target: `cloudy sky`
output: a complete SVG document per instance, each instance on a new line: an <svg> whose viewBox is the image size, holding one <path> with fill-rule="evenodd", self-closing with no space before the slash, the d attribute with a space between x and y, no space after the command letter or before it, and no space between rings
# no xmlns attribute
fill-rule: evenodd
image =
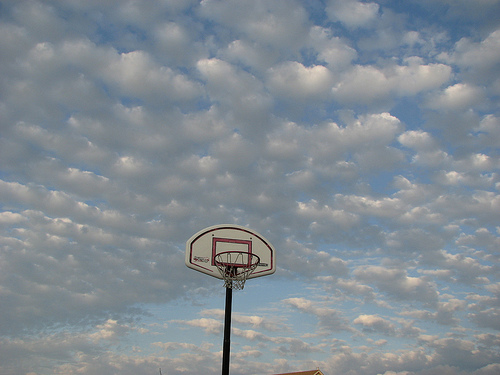
<svg viewBox="0 0 500 375"><path fill-rule="evenodd" d="M231 223L247 226L263 234L277 248L277 273L249 281L243 291L234 293L231 375L259 375L319 368L327 375L497 375L500 371L500 0L307 0L52 0L7 0L0 3L0 369L2 375L68 374L101 375L164 374L220 374L225 290L221 281L184 267L184 243L194 233L212 224Z"/></svg>

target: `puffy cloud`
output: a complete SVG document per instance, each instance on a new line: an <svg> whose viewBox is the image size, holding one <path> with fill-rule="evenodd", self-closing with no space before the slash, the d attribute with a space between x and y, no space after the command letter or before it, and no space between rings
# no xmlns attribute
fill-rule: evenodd
<svg viewBox="0 0 500 375"><path fill-rule="evenodd" d="M275 331L280 331L285 328L284 322L280 322L276 317L255 315L245 315L238 312L234 312L231 319L234 324L247 326L251 326L253 328L260 328L270 332ZM221 320L225 317L225 311L220 309L208 309L200 312L201 315L208 316L212 316L216 317Z"/></svg>
<svg viewBox="0 0 500 375"><path fill-rule="evenodd" d="M228 44L227 48L220 53L229 61L233 61L249 67L259 72L263 72L264 71L275 62L277 53L272 49L262 49L257 43L245 40L235 40Z"/></svg>
<svg viewBox="0 0 500 375"><path fill-rule="evenodd" d="M459 324L460 320L456 315L465 310L467 306L467 301L451 298L447 301L443 302L440 301L438 304L437 311L433 312L426 310L407 310L400 313L404 316L409 316L420 319L425 320L432 320L437 322L438 324L445 325L457 326ZM449 273L447 273L445 279L449 279ZM431 274L431 272L423 272L426 274Z"/></svg>
<svg viewBox="0 0 500 375"><path fill-rule="evenodd" d="M117 1L3 1L0 16L0 267L1 373L128 374L164 372L218 374L220 370L223 290L219 281L184 268L185 240L202 228L215 223L236 223L253 227L270 239L278 251L278 272L271 278L257 279L234 297L232 374L290 372L320 366L325 373L490 375L498 373L498 311L499 181L498 60L498 1L484 0L469 4L452 0L414 2L334 0L329 2L265 1Z"/></svg>
<svg viewBox="0 0 500 375"><path fill-rule="evenodd" d="M415 150L417 153L413 156L412 161L416 164L439 167L438 166L448 165L451 161L449 155L444 151L439 148L439 145L432 135L421 130L415 131L413 129L402 134L398 137L398 141L404 146Z"/></svg>
<svg viewBox="0 0 500 375"><path fill-rule="evenodd" d="M193 29L197 30L195 25L189 23L171 21L158 25L153 34L157 44L157 56L160 56L168 62L172 62L174 66L190 65L194 64L196 60L200 58L206 54L206 50L201 41L196 40L196 34ZM190 45L189 49L185 48L186 45Z"/></svg>
<svg viewBox="0 0 500 375"><path fill-rule="evenodd" d="M364 215L375 216L399 216L407 209L398 198L387 198L380 200L372 199L368 197L358 196L343 196L339 194L335 197L337 202L349 212L353 212Z"/></svg>
<svg viewBox="0 0 500 375"><path fill-rule="evenodd" d="M356 65L352 70L345 74L341 81L336 86L333 90L335 99L344 102L354 102L358 101L363 102L368 102L382 98L388 97L391 88L386 76L378 68L371 66L366 66Z"/></svg>
<svg viewBox="0 0 500 375"><path fill-rule="evenodd" d="M443 53L442 58L448 60L453 63L457 64L474 77L478 78L482 83L489 73L497 67L500 62L500 54L498 53L500 40L500 30L494 30L485 38L481 42L476 42L468 38L463 38L455 44L455 51L451 54Z"/></svg>
<svg viewBox="0 0 500 375"><path fill-rule="evenodd" d="M407 65L393 67L394 71L390 73L395 74L395 77L390 77L390 80L393 81L396 89L401 95L413 95L421 92L430 90L438 87L449 80L452 70L449 66L441 64L432 64L424 65L419 58L408 58L406 61Z"/></svg>
<svg viewBox="0 0 500 375"><path fill-rule="evenodd" d="M428 107L435 109L462 110L465 110L476 105L484 100L484 92L478 87L471 86L463 83L459 83L448 87L440 94L429 99Z"/></svg>
<svg viewBox="0 0 500 375"><path fill-rule="evenodd" d="M344 126L331 122L326 123L310 128L301 127L294 123L285 123L276 132L268 134L269 153L276 158L292 162L292 172L312 167L332 178L337 174L349 176L349 170L354 162L364 168L371 169L384 168L385 163L396 163L399 159L399 155L388 146L402 129L399 119L387 113L379 113L364 116L351 120ZM305 156L301 151L302 147L306 147L308 152ZM354 160L345 161L353 155ZM377 159L380 163L374 162Z"/></svg>
<svg viewBox="0 0 500 375"><path fill-rule="evenodd" d="M467 362L472 368L480 368L487 365L492 360L491 356L494 355L491 351L470 350L476 347L475 346L474 342L462 339L448 338L436 340L429 344L430 347L434 347L436 350L436 354L434 360L435 362L444 365L463 367Z"/></svg>
<svg viewBox="0 0 500 375"><path fill-rule="evenodd" d="M499 118L492 115L486 115L480 122L474 130L476 131L481 142L483 144L486 146L490 146L496 144L498 144L497 141L500 140L500 122Z"/></svg>
<svg viewBox="0 0 500 375"><path fill-rule="evenodd" d="M310 43L317 52L317 56L318 60L326 62L329 69L335 72L346 68L357 56L356 50L347 44L347 42L338 37L331 35L331 31L329 29L317 26L313 26L310 31Z"/></svg>
<svg viewBox="0 0 500 375"><path fill-rule="evenodd" d="M221 322L217 320L213 319L201 318L200 319L196 319L188 321L177 321L177 323L181 323L190 326L203 329L206 333L215 334L219 335L222 331L223 326Z"/></svg>
<svg viewBox="0 0 500 375"><path fill-rule="evenodd" d="M426 278L412 277L408 276L405 271L396 269L391 269L379 266L360 266L354 272L354 276L359 280L376 285L379 290L398 300L415 300L429 306L436 306L438 295L435 284Z"/></svg>
<svg viewBox="0 0 500 375"><path fill-rule="evenodd" d="M293 49L303 37L307 21L307 14L300 4L295 1L286 4L274 1L270 2L266 1L236 1L224 2L216 0L206 0L201 3L200 12L201 15L219 23L228 26L238 34L242 34L247 38L264 46L270 46L282 50L286 53L286 49Z"/></svg>
<svg viewBox="0 0 500 375"><path fill-rule="evenodd" d="M350 28L356 28L366 26L375 20L379 11L379 4L372 2L362 2L354 0L334 0L329 3L326 9L329 18L335 21L339 21L347 27Z"/></svg>
<svg viewBox="0 0 500 375"><path fill-rule="evenodd" d="M394 324L385 319L380 317L376 315L369 315L363 314L354 319L353 323L362 326L364 330L371 330L378 331L387 335L394 335L396 329Z"/></svg>
<svg viewBox="0 0 500 375"><path fill-rule="evenodd" d="M267 122L267 113L272 103L272 99L264 90L262 82L252 75L220 59L212 58L214 59L205 59L198 61L197 67L207 82L207 87L213 102L221 104L225 110L234 111L234 115L239 124L234 127L244 131L250 131L254 132ZM246 122L254 126L244 126Z"/></svg>
<svg viewBox="0 0 500 375"><path fill-rule="evenodd" d="M271 91L277 95L294 99L318 100L322 100L328 99L328 92L331 88L333 81L332 73L324 66L318 65L310 67L306 67L297 62L289 62L277 67L271 68L268 73L269 77L268 81L268 85Z"/></svg>
<svg viewBox="0 0 500 375"><path fill-rule="evenodd" d="M321 351L318 347L305 342L299 339L293 338L285 338L283 339L279 339L275 340L278 345L273 351L280 356L289 357L295 357L299 353L304 353L304 354L316 352Z"/></svg>
<svg viewBox="0 0 500 375"><path fill-rule="evenodd" d="M437 146L436 142L430 134L421 130L417 131L411 130L401 134L398 138L399 142L405 146L413 148L419 150L434 150Z"/></svg>
<svg viewBox="0 0 500 375"><path fill-rule="evenodd" d="M153 99L162 98L162 96L170 97L175 100L182 100L191 99L200 94L200 88L196 83L192 82L184 76L173 72L169 67L164 67L158 66L153 62L148 54L142 51L133 51L126 53L121 53L118 58L113 59L106 68L105 75L112 83L116 83L123 94L135 97Z"/></svg>
<svg viewBox="0 0 500 375"><path fill-rule="evenodd" d="M357 223L359 218L355 215L346 211L333 209L327 205L319 206L317 201L311 201L307 203L298 202L298 214L305 217L310 220L313 220L311 224L313 226L326 226L326 227L339 225L347 228Z"/></svg>
<svg viewBox="0 0 500 375"><path fill-rule="evenodd" d="M333 94L335 99L343 103L354 103L367 104L381 102L391 98L392 95L403 96L413 95L423 92L438 88L450 79L452 70L449 66L442 64L430 64L426 65L422 64L418 58L411 58L406 61L408 65L402 65L390 66L382 69L371 65L356 65L351 70L347 71L333 89Z"/></svg>
<svg viewBox="0 0 500 375"><path fill-rule="evenodd" d="M250 75L242 71L239 71L229 63L218 59L203 59L198 62L198 68L203 75L207 80L209 85L208 87L213 90L214 97L225 95L229 98L235 95L241 96L248 92L248 90L252 91L261 86L261 83Z"/></svg>
<svg viewBox="0 0 500 375"><path fill-rule="evenodd" d="M72 91L89 90L89 95L102 94L95 90L92 82L87 78L95 77L101 79L111 88L117 90L117 95L122 96L146 99L152 103L164 104L170 101L183 101L191 99L201 94L201 87L184 75L177 73L169 67L159 65L148 52L140 50L119 53L113 49L98 46L86 39L67 40L55 45L49 42L38 43L30 50L26 64L26 69L33 74L37 71L44 71L44 78L51 88L51 94L63 102L72 97L68 94L69 88L65 88L60 85L61 77L75 76L73 71L75 67L83 71L73 83Z"/></svg>
<svg viewBox="0 0 500 375"><path fill-rule="evenodd" d="M0 213L0 222L3 224L13 224L22 222L26 220L26 217L18 213L14 213L9 211L5 211Z"/></svg>
<svg viewBox="0 0 500 375"><path fill-rule="evenodd" d="M314 315L318 320L320 331L319 333L344 331L345 330L350 330L346 320L338 310L333 309L326 307L322 307L319 303L303 298L289 298L282 301L286 304L298 309L302 312Z"/></svg>

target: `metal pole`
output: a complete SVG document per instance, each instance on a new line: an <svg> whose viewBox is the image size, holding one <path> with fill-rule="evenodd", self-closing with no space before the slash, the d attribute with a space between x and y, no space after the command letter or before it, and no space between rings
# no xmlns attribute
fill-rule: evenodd
<svg viewBox="0 0 500 375"><path fill-rule="evenodd" d="M232 299L232 287L226 287L225 313L224 332L223 350L222 369L222 375L229 375L230 350L231 319Z"/></svg>

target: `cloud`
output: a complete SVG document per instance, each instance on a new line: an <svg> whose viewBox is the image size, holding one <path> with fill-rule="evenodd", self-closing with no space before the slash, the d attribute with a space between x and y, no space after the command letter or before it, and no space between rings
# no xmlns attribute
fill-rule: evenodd
<svg viewBox="0 0 500 375"><path fill-rule="evenodd" d="M360 266L354 272L354 276L361 281L376 285L379 290L398 300L415 300L429 306L435 306L437 302L438 296L435 285L429 280L425 278L411 277L407 275L405 271L395 269L391 269L379 266Z"/></svg>
<svg viewBox="0 0 500 375"><path fill-rule="evenodd" d="M276 59L277 51L271 48L264 49L256 42L249 41L245 39L239 39L230 42L225 50L221 51L221 55L228 61L235 62L251 68L259 72L263 72L272 65Z"/></svg>
<svg viewBox="0 0 500 375"><path fill-rule="evenodd" d="M383 168L384 162L393 163L397 162L399 156L396 151L388 147L396 135L403 129L399 119L387 113L378 113L364 116L351 120L344 126L331 122L324 123L311 128L302 127L294 123L285 123L276 131L268 135L268 141L271 155L282 160L291 162L296 171L311 167L320 173L331 178L341 177L351 165L345 158L353 154L353 161L358 163L362 167L371 169L376 168ZM299 151L305 146L309 152L305 155ZM375 158L381 160L380 164L370 162ZM349 177L349 172L344 175ZM290 172L294 172L293 168Z"/></svg>
<svg viewBox="0 0 500 375"><path fill-rule="evenodd" d="M157 66L151 60L147 53L140 51L133 51L126 53L122 53L107 64L105 75L112 82L109 82L116 85L122 94L141 98L156 99L163 96L170 97L175 100L190 99L200 94L199 88L195 83L191 82L183 76L179 74L175 74L170 68Z"/></svg>
<svg viewBox="0 0 500 375"><path fill-rule="evenodd" d="M228 2L214 1L202 1L200 9L201 15L226 26L249 39L263 45L285 50L294 47L303 38L303 34L306 29L307 17L306 13L300 4L294 1L292 6L278 2L256 1L246 1L242 2L232 1Z"/></svg>
<svg viewBox="0 0 500 375"><path fill-rule="evenodd" d="M346 275L348 271L347 263L343 260L337 257L331 256L328 252L315 250L295 241L288 240L282 245L289 249L288 253L282 255L282 261L288 271L292 274L311 277L327 274L337 277L341 277Z"/></svg>
<svg viewBox="0 0 500 375"><path fill-rule="evenodd" d="M350 330L345 319L338 310L333 309L326 307L321 307L321 305L305 298L289 298L282 301L286 304L298 309L299 310L304 313L311 314L318 319L319 333L324 334L328 332L335 332L347 330Z"/></svg>
<svg viewBox="0 0 500 375"><path fill-rule="evenodd" d="M481 144L488 146L494 144L500 137L500 130L499 121L498 117L492 115L488 115L483 118L477 126L475 130L477 132L478 136L481 140Z"/></svg>
<svg viewBox="0 0 500 375"><path fill-rule="evenodd" d="M263 329L267 331L278 331L282 330L286 328L283 322L280 322L278 318L268 316L250 315L246 315L236 312L232 314L231 320L236 324L246 326L251 326L252 328L256 328ZM225 311L220 309L207 309L209 310L204 310L200 313L201 315L214 316L222 320L225 315Z"/></svg>
<svg viewBox="0 0 500 375"><path fill-rule="evenodd" d="M219 373L223 319L221 281L188 270L184 265L185 240L202 228L218 223L234 223L251 227L266 236L277 249L277 272L273 277L257 279L234 297L231 372L235 374L292 372L320 366L325 373L490 375L498 373L499 158L500 128L498 113L498 1L482 0L470 4L453 0L411 2L336 0L326 2L270 1L72 1L47 2L33 0L1 3L0 26L0 282L0 373L128 374L147 373Z"/></svg>
<svg viewBox="0 0 500 375"><path fill-rule="evenodd" d="M276 344L278 344L277 348L273 350L277 355L285 357L295 357L299 354L305 354L312 353L320 351L320 349L310 344L298 339L294 338L285 338L281 339L275 340Z"/></svg>
<svg viewBox="0 0 500 375"><path fill-rule="evenodd" d="M351 70L347 71L333 89L333 95L335 99L342 103L355 103L368 104L382 102L388 99L393 95L401 96L402 97L416 94L438 88L449 80L451 75L451 68L443 64L430 64L426 65L422 64L418 58L410 58L406 60L407 65L402 65L390 66L383 69L370 65L356 65Z"/></svg>
<svg viewBox="0 0 500 375"><path fill-rule="evenodd" d="M251 123L260 122L266 122L266 115L272 103L271 97L265 92L262 82L257 79L252 75L220 59L203 59L197 62L197 67L203 77L207 82L207 87L213 102L219 104L226 110L234 111L234 115L239 121ZM241 130L246 130L241 126L236 126Z"/></svg>
<svg viewBox="0 0 500 375"><path fill-rule="evenodd" d="M299 203L298 206L299 215L304 216L309 220L319 220L322 224L327 226L332 225L339 225L343 227L350 227L358 221L357 216L342 210L333 209L326 205L322 207L318 206L318 202L314 201L311 201L307 203ZM321 225L315 221L310 224L312 226Z"/></svg>
<svg viewBox="0 0 500 375"><path fill-rule="evenodd" d="M394 335L396 330L394 324L378 316L374 315L359 315L352 323L360 325L363 327L363 330L369 330L378 331L387 335Z"/></svg>
<svg viewBox="0 0 500 375"><path fill-rule="evenodd" d="M445 325L457 326L461 320L455 315L463 311L467 308L467 301L454 298L451 298L447 301L441 301L438 303L437 310L433 312L426 310L409 310L401 312L401 315L406 316L410 316L418 319L436 321L438 324Z"/></svg>
<svg viewBox="0 0 500 375"><path fill-rule="evenodd" d="M383 200L377 200L362 196L343 196L339 194L336 196L337 202L349 212L353 212L365 215L376 216L400 216L406 209L398 198L386 198Z"/></svg>
<svg viewBox="0 0 500 375"><path fill-rule="evenodd" d="M331 87L333 80L332 74L326 67L319 65L310 67L306 67L297 62L285 63L278 67L269 69L269 81L268 86L272 92L279 96L289 97L292 99L301 99L305 98L310 100L323 98L326 99L327 92Z"/></svg>
<svg viewBox="0 0 500 375"><path fill-rule="evenodd" d="M468 366L476 368L480 368L487 365L491 359L490 357L493 353L487 350L485 351L470 351L475 345L472 341L450 338L443 339L436 340L429 346L436 348L435 362L443 365L445 364L451 366Z"/></svg>
<svg viewBox="0 0 500 375"><path fill-rule="evenodd" d="M476 77L484 82L484 79L491 70L498 66L500 60L500 56L498 52L498 45L500 42L500 32L496 30L493 31L481 41L477 42L474 41L469 38L463 38L455 44L455 50L451 55L443 54L443 58L447 58L452 62L457 64L467 72L472 71L472 77Z"/></svg>
<svg viewBox="0 0 500 375"><path fill-rule="evenodd" d="M441 94L429 99L429 107L434 109L463 110L471 107L480 103L484 100L484 94L480 88L461 83L447 87Z"/></svg>
<svg viewBox="0 0 500 375"><path fill-rule="evenodd" d="M438 146L435 141L429 133L421 131L416 131L412 130L404 133L400 135L398 139L400 143L407 147L410 147L419 150L425 150L434 149Z"/></svg>
<svg viewBox="0 0 500 375"><path fill-rule="evenodd" d="M350 28L356 28L365 26L375 20L378 14L379 8L379 4L372 2L365 2L346 0L340 1L330 1L330 3L326 9L329 18L335 21L339 21L347 27Z"/></svg>
<svg viewBox="0 0 500 375"><path fill-rule="evenodd" d="M219 335L222 331L223 326L221 322L217 320L213 319L201 318L200 319L196 319L188 321L177 321L177 323L181 323L190 326L203 329L206 333Z"/></svg>
<svg viewBox="0 0 500 375"><path fill-rule="evenodd" d="M196 28L201 27L195 23L185 19L186 20L169 21L158 24L152 32L152 36L156 44L155 56L163 58L162 60L174 66L179 66L194 65L196 61L207 55L206 48L201 40L197 40ZM181 6L190 6L188 2L179 2ZM185 48L186 44L190 46L190 49Z"/></svg>
<svg viewBox="0 0 500 375"><path fill-rule="evenodd" d="M337 36L334 36L329 29L317 26L312 26L310 32L310 43L317 52L319 60L327 63L330 70L335 72L344 68L348 67L351 62L357 57L357 53L355 49L348 45L346 41Z"/></svg>

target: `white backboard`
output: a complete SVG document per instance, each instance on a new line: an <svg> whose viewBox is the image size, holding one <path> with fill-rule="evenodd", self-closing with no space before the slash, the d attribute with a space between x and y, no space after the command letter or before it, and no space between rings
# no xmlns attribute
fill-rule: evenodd
<svg viewBox="0 0 500 375"><path fill-rule="evenodd" d="M242 226L231 224L220 224L203 229L192 236L186 243L186 249L185 264L190 268L217 278L223 279L214 262L214 257L220 253L230 251L239 251L256 255L261 259L254 272L247 278L253 278L268 275L274 273L276 269L275 256L275 250L271 244L261 235L250 229Z"/></svg>

